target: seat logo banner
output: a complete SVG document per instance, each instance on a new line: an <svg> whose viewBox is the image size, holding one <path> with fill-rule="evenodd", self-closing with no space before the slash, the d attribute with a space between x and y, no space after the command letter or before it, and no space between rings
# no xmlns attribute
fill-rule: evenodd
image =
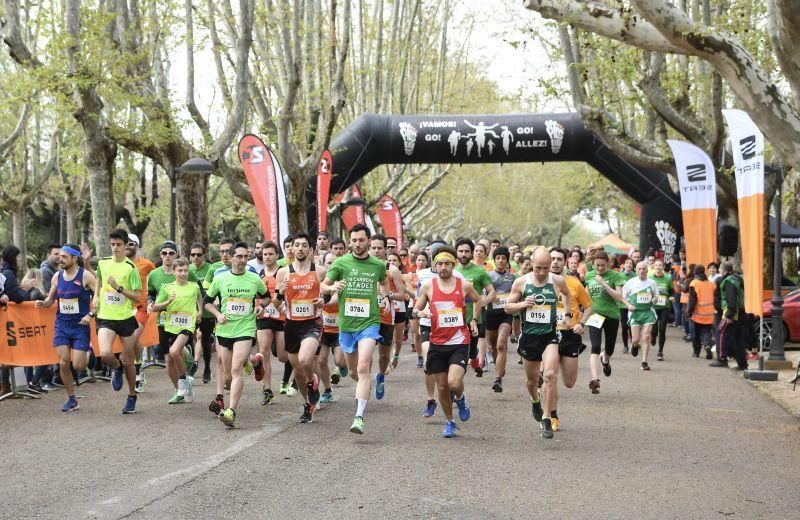
<svg viewBox="0 0 800 520"><path fill-rule="evenodd" d="M742 271L744 275L745 297L745 311L762 317L763 280L762 269L764 259L765 213L764 188L764 136L746 112L735 109L727 109L722 111L728 126L735 169L738 202L740 239L742 251Z"/></svg>
<svg viewBox="0 0 800 520"><path fill-rule="evenodd" d="M327 149L323 151L318 164L317 181L317 212L318 232L322 232L327 230L327 224L328 206L330 191L331 176L333 169L333 159L330 151Z"/></svg>
<svg viewBox="0 0 800 520"><path fill-rule="evenodd" d="M260 138L252 134L247 134L239 141L238 152L248 185L251 191L259 221L264 238L279 244L289 234L288 227L288 214L286 206L286 198L283 173L275 155L263 142Z"/></svg>
<svg viewBox="0 0 800 520"><path fill-rule="evenodd" d="M702 265L706 265L717 260L717 211L715 167L705 151L690 143L676 140L667 140L675 160L678 177L681 202L687 262Z"/></svg>
<svg viewBox="0 0 800 520"><path fill-rule="evenodd" d="M346 207L342 213L342 217L346 230L348 231L357 224L366 224L365 212L363 204L354 204ZM350 195L346 200L361 199L362 197L358 184L354 184L351 188Z"/></svg>
<svg viewBox="0 0 800 520"><path fill-rule="evenodd" d="M376 214L380 221L385 236L396 238L398 250L403 247L403 229L401 213L395 201L389 195L385 195L379 200Z"/></svg>

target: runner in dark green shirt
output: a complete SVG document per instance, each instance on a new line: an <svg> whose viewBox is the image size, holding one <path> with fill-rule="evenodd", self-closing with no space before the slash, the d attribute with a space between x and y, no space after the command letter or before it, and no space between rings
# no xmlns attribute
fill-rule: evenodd
<svg viewBox="0 0 800 520"><path fill-rule="evenodd" d="M467 281L471 282L476 292L480 294L484 293L482 305L492 302L495 296L495 289L486 269L473 263L474 243L469 238L461 238L456 243L458 263L455 270L461 274ZM484 357L479 355L485 352L486 345L481 345L480 335L472 336L469 348L469 354L470 364L478 377L482 377L483 369L481 361ZM470 323L473 316L474 302L467 301L467 309L466 322ZM479 329L481 329L482 314L476 317L479 323ZM482 346L484 352L480 352Z"/></svg>

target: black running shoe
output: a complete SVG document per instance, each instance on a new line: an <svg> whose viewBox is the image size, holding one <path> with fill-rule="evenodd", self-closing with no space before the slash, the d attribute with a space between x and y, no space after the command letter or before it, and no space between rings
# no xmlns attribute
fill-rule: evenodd
<svg viewBox="0 0 800 520"><path fill-rule="evenodd" d="M657 360L659 361L663 361L664 359L664 357L663 352L658 352L657 356Z"/></svg>
<svg viewBox="0 0 800 520"><path fill-rule="evenodd" d="M552 439L554 435L552 425L551 418L543 418L541 422L541 426L542 430L541 434L543 438L548 439Z"/></svg>
<svg viewBox="0 0 800 520"><path fill-rule="evenodd" d="M533 417L536 422L541 422L543 417L543 409L540 401L534 402L532 400L532 413Z"/></svg>
<svg viewBox="0 0 800 520"><path fill-rule="evenodd" d="M211 381L211 370L209 366L206 366L203 373L202 381L205 385Z"/></svg>
<svg viewBox="0 0 800 520"><path fill-rule="evenodd" d="M709 360L713 359L712 351L710 346L706 345L705 348L706 355L706 359Z"/></svg>
<svg viewBox="0 0 800 520"><path fill-rule="evenodd" d="M502 393L503 390L502 385L502 379L498 377L499 378L496 378L492 387L493 391L497 393Z"/></svg>
<svg viewBox="0 0 800 520"><path fill-rule="evenodd" d="M198 365L197 361L193 361L190 368L188 372L189 376L194 377L198 369Z"/></svg>
<svg viewBox="0 0 800 520"><path fill-rule="evenodd" d="M638 357L638 355L640 347L638 344L636 344L632 346L631 350L631 354L634 358Z"/></svg>
<svg viewBox="0 0 800 520"><path fill-rule="evenodd" d="M299 422L302 423L309 423L313 421L313 419L311 411L311 406L309 403L305 403L307 404L304 404L304 409L303 413L300 418Z"/></svg>
<svg viewBox="0 0 800 520"><path fill-rule="evenodd" d="M610 361L606 359L604 363L604 359L601 355L600 360L602 366L603 372L606 377L610 377L610 376L612 372Z"/></svg>

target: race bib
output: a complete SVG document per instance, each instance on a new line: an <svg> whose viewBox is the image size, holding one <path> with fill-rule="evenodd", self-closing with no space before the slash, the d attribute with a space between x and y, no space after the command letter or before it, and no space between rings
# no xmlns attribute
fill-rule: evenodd
<svg viewBox="0 0 800 520"><path fill-rule="evenodd" d="M492 309L499 310L503 310L507 302L508 296L509 298L509 293L502 294L496 295L496 301L492 305Z"/></svg>
<svg viewBox="0 0 800 520"><path fill-rule="evenodd" d="M314 305L312 300L293 300L291 303L291 314L293 318L298 318L315 317Z"/></svg>
<svg viewBox="0 0 800 520"><path fill-rule="evenodd" d="M193 325L193 319L192 314L175 312L176 313L167 313L167 321L170 327L179 328L191 328Z"/></svg>
<svg viewBox="0 0 800 520"><path fill-rule="evenodd" d="M556 321L557 325L562 325L565 319L565 310L563 309L557 309Z"/></svg>
<svg viewBox="0 0 800 520"><path fill-rule="evenodd" d="M338 328L338 313L329 313L323 312L323 326L329 328Z"/></svg>
<svg viewBox="0 0 800 520"><path fill-rule="evenodd" d="M104 293L104 300L103 300L106 305L115 306L124 305L125 298L122 294L117 292L108 291Z"/></svg>
<svg viewBox="0 0 800 520"><path fill-rule="evenodd" d="M345 301L345 310L344 315L348 317L362 317L367 318L370 314L370 300L368 299L347 298Z"/></svg>
<svg viewBox="0 0 800 520"><path fill-rule="evenodd" d="M74 315L79 313L79 306L78 299L59 299L59 313L64 314Z"/></svg>
<svg viewBox="0 0 800 520"><path fill-rule="evenodd" d="M551 309L546 306L533 306L526 309L525 314L525 321L532 323L546 324L550 322L551 316Z"/></svg>
<svg viewBox="0 0 800 520"><path fill-rule="evenodd" d="M604 316L597 314L592 314L586 322L586 326L598 328L601 328L605 320Z"/></svg>
<svg viewBox="0 0 800 520"><path fill-rule="evenodd" d="M656 302L656 305L661 306L665 306L667 303L667 296L665 295L659 295Z"/></svg>
<svg viewBox="0 0 800 520"><path fill-rule="evenodd" d="M464 327L464 317L461 309L446 309L442 310L439 310L437 314L438 317L437 326L443 328Z"/></svg>
<svg viewBox="0 0 800 520"><path fill-rule="evenodd" d="M652 300L652 295L648 292L639 292L641 293L637 293L636 300L637 304L650 304Z"/></svg>
<svg viewBox="0 0 800 520"><path fill-rule="evenodd" d="M226 312L231 315L238 316L243 316L248 315L251 311L251 306L252 302L248 299L236 298L228 298L226 304Z"/></svg>
<svg viewBox="0 0 800 520"><path fill-rule="evenodd" d="M274 305L271 304L264 308L262 313L264 317L274 319L279 319L280 313Z"/></svg>
<svg viewBox="0 0 800 520"><path fill-rule="evenodd" d="M405 312L405 302L403 301L393 300L393 305L396 313L397 312Z"/></svg>

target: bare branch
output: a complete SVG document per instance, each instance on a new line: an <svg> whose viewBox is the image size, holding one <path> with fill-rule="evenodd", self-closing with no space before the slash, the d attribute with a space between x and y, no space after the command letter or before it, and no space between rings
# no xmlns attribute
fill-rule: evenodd
<svg viewBox="0 0 800 520"><path fill-rule="evenodd" d="M0 144L0 156L3 156L6 152L15 142L23 132L27 120L30 112L30 105L28 103L24 104L23 109L17 124L11 134L4 140Z"/></svg>

